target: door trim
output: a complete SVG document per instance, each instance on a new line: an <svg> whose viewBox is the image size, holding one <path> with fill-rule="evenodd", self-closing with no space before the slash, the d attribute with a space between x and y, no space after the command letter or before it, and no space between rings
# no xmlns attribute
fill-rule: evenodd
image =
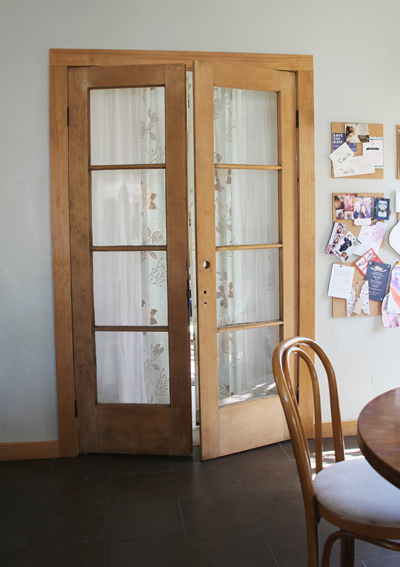
<svg viewBox="0 0 400 567"><path fill-rule="evenodd" d="M50 49L50 168L52 227L53 286L59 435L59 455L65 457L78 455L75 403L74 364L72 335L72 310L70 256L68 174L68 134L67 119L68 97L68 68L75 66L90 66L185 63L188 70L193 70L193 60L238 63L248 63L270 69L296 71L297 107L299 113L298 144L299 237L302 244L299 250L299 334L315 339L315 255L314 236L315 212L314 131L313 56L294 55L222 53L203 52L107 50ZM311 407L312 391L305 374L300 370L300 391L304 392L300 400L300 410L305 417L306 434L311 437L313 428Z"/></svg>

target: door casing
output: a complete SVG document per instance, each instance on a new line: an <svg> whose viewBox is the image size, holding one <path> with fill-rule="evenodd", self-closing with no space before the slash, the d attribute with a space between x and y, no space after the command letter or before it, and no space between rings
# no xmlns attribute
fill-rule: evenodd
<svg viewBox="0 0 400 567"><path fill-rule="evenodd" d="M314 236L315 214L314 133L313 61L312 56L197 52L180 52L59 49L50 49L50 164L51 188L53 280L57 386L58 398L59 456L76 456L78 452L77 428L75 412L75 395L70 256L68 169L68 68L83 66L119 66L162 63L166 64L185 63L187 70L193 70L193 60L227 63L243 63L275 70L296 72L296 83L298 124L297 137L299 222L298 227L298 241L302 243L298 255L299 334L314 339L315 331L315 255ZM312 399L311 385L300 367L299 371L300 399L300 410L305 418L306 435L313 436Z"/></svg>

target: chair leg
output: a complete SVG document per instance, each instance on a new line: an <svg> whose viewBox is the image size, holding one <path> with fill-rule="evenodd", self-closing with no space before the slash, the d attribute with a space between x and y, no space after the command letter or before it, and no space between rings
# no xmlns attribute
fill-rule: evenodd
<svg viewBox="0 0 400 567"><path fill-rule="evenodd" d="M350 537L341 537L340 556L340 567L354 567L354 538Z"/></svg>
<svg viewBox="0 0 400 567"><path fill-rule="evenodd" d="M329 567L330 561L330 557L333 544L339 539L343 542L343 538L342 533L339 529L339 531L333 533L328 536L325 542L323 550L321 565L321 567Z"/></svg>

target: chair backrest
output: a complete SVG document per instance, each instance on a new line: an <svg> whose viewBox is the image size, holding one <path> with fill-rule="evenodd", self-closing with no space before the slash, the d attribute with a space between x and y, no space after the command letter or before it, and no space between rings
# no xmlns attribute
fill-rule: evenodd
<svg viewBox="0 0 400 567"><path fill-rule="evenodd" d="M291 438L306 508L314 499L314 493L312 483L312 469L309 448L298 405L296 395L297 380L293 375L293 368L298 368L293 363L292 358L298 356L304 361L308 369L312 383L314 403L315 444L316 473L322 469L322 428L320 394L317 372L313 360L314 356L309 354L310 349L318 356L325 370L327 376L329 389L335 456L336 462L344 460L344 447L337 387L335 374L332 365L322 348L313 340L303 337L295 337L283 341L277 346L273 354L272 365L277 388L286 418Z"/></svg>

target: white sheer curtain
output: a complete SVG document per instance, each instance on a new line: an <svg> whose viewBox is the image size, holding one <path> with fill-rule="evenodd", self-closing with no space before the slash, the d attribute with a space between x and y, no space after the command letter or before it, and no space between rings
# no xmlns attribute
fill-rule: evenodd
<svg viewBox="0 0 400 567"><path fill-rule="evenodd" d="M149 89L112 89L91 91L91 165L114 165L164 163L165 149L164 88ZM165 196L165 176L163 170L116 170L92 171L92 236L94 246L154 245L166 243ZM136 326L167 325L166 253L161 251L142 252L128 251L94 251L93 256L93 275L95 324L102 326ZM96 352L98 399L99 403L169 403L168 350L168 333L116 332L98 331L96 335Z"/></svg>
<svg viewBox="0 0 400 567"><path fill-rule="evenodd" d="M278 174L274 172L252 170L216 169L215 179L216 199L216 246L230 245L275 243L279 241L278 206ZM277 143L277 94L233 89L214 88L215 162L221 164L274 165L278 164ZM277 250L246 250L248 251L217 252L217 270L218 326L270 320L279 318L279 255ZM274 328L262 328L218 334L220 404L266 395L275 391L271 363L272 351L279 338L278 330Z"/></svg>

